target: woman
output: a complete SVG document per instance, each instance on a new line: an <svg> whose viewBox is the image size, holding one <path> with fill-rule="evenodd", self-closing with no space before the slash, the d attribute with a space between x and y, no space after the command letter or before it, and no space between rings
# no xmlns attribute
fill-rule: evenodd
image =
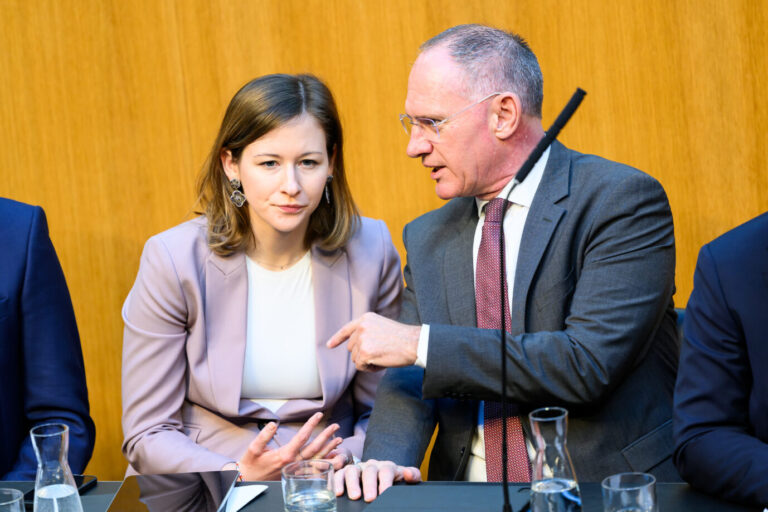
<svg viewBox="0 0 768 512"><path fill-rule="evenodd" d="M246 480L278 479L281 466L301 458L330 457L338 467L360 454L379 376L356 372L347 351L326 349L325 342L342 325L370 309L392 317L398 313L401 284L399 259L383 222L359 217L345 179L341 126L333 98L325 85L311 75L269 75L249 82L233 97L198 185L202 216L148 239L135 283L124 305L123 394L124 453L130 463L129 472L166 473L238 468Z"/></svg>

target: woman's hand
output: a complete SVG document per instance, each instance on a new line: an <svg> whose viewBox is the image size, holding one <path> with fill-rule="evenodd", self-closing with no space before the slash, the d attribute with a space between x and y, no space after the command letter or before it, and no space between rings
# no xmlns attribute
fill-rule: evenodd
<svg viewBox="0 0 768 512"><path fill-rule="evenodd" d="M339 470L343 467L352 462L353 462L353 457L352 453L349 449L345 448L339 448L328 453L325 457L325 459L330 461L335 471Z"/></svg>
<svg viewBox="0 0 768 512"><path fill-rule="evenodd" d="M323 415L318 412L311 417L299 430L288 443L277 449L273 449L266 447L277 431L277 423L271 422L265 426L251 443L245 453L238 462L240 471L244 480L255 481L276 480L280 479L280 471L287 464L300 460L313 458L323 458L331 452L341 444L343 438L333 438L334 433L339 429L339 425L334 423L328 426L310 443L306 444L315 428L319 423Z"/></svg>

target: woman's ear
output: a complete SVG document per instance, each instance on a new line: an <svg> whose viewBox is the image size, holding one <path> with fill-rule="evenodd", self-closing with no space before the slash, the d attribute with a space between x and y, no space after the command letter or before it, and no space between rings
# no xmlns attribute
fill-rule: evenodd
<svg viewBox="0 0 768 512"><path fill-rule="evenodd" d="M329 156L329 173L331 176L334 174L337 151L337 147L338 146L334 145Z"/></svg>
<svg viewBox="0 0 768 512"><path fill-rule="evenodd" d="M512 136L516 131L522 120L522 106L520 98L516 94L509 92L505 92L495 98L493 103L495 127L493 127L494 135L498 138L504 140Z"/></svg>
<svg viewBox="0 0 768 512"><path fill-rule="evenodd" d="M233 179L239 179L239 171L237 163L234 159L230 150L226 149L222 149L220 155L221 163L225 173L227 177L230 181Z"/></svg>

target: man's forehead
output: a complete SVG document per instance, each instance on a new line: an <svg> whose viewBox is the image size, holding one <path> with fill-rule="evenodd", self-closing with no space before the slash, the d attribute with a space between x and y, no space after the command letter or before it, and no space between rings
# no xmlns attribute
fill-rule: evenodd
<svg viewBox="0 0 768 512"><path fill-rule="evenodd" d="M465 95L463 87L463 73L460 67L455 63L446 49L440 48L434 48L426 51L419 55L410 72L406 102L406 110L429 108L439 109L445 103L463 99ZM427 112L413 112L417 115L427 114ZM445 108L452 108L446 104Z"/></svg>

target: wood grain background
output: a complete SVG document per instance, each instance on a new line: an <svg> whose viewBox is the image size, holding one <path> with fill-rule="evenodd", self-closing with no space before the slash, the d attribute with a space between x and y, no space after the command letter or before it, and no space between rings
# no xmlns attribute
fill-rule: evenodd
<svg viewBox="0 0 768 512"><path fill-rule="evenodd" d="M765 101L768 84L768 2L749 0L509 0L231 0L0 0L0 195L43 206L68 281L82 337L93 416L97 425L97 446L88 471L108 480L121 478L125 464L120 452L120 365L122 336L121 305L134 280L143 244L148 237L188 218L194 197L194 177L203 164L227 102L240 86L257 75L276 72L313 72L328 82L337 99L345 128L348 170L353 192L365 215L385 219L402 254L400 232L407 221L441 204L425 169L405 156L406 138L396 119L404 103L408 71L421 42L453 24L479 22L514 30L526 37L539 58L545 79L544 123L547 127L578 85L588 91L588 97L560 138L568 146L636 166L659 179L668 192L675 220L677 247L677 305L684 306L692 287L692 275L698 248L713 237L768 209L768 177L766 167L768 116Z"/></svg>

